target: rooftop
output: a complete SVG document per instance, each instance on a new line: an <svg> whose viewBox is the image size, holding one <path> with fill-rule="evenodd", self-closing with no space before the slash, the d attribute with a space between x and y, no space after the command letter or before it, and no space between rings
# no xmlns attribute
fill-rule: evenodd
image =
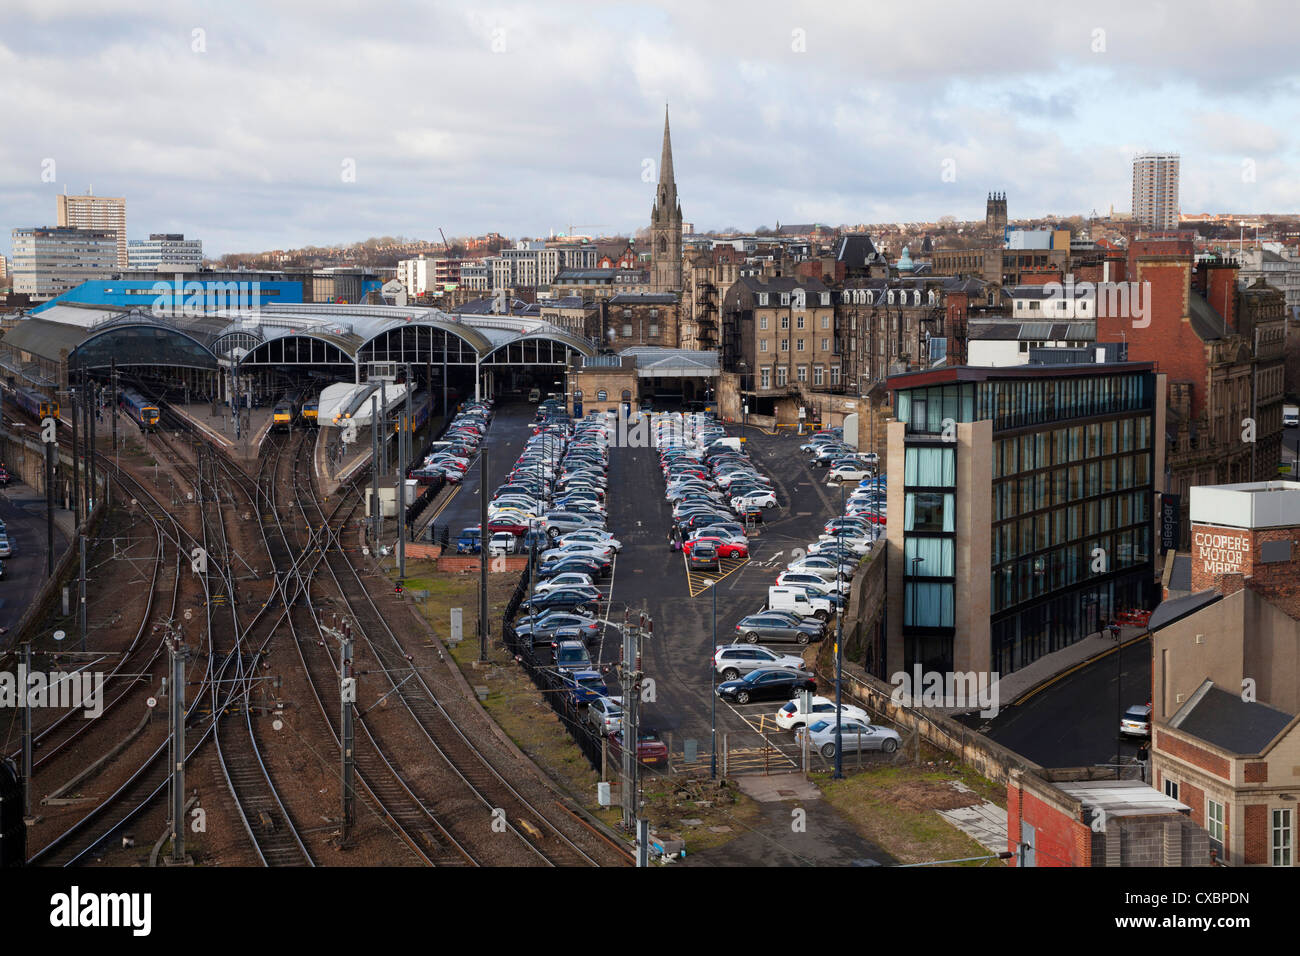
<svg viewBox="0 0 1300 956"><path fill-rule="evenodd" d="M1286 727L1294 720L1295 716L1258 701L1244 701L1240 693L1228 693L1206 680L1175 713L1169 722L1171 727L1234 754L1249 755L1262 754Z"/></svg>
<svg viewBox="0 0 1300 956"><path fill-rule="evenodd" d="M1269 481L1211 486L1193 486L1190 497L1190 518L1193 523L1248 529L1300 526L1300 482L1279 480Z"/></svg>
<svg viewBox="0 0 1300 956"><path fill-rule="evenodd" d="M1061 782L1054 784L1057 788L1082 803L1086 809L1102 809L1108 817L1119 817L1190 812L1190 807L1166 795L1143 781L1131 780L1099 780L1074 783ZM1091 819L1091 815L1085 812L1085 819Z"/></svg>

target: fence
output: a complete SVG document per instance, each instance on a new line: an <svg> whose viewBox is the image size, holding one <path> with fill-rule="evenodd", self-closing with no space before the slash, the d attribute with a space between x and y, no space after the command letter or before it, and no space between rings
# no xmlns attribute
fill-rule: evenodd
<svg viewBox="0 0 1300 956"><path fill-rule="evenodd" d="M406 509L405 519L408 530L413 527L414 523L446 484L445 478L440 476L430 483L425 489Z"/></svg>
<svg viewBox="0 0 1300 956"><path fill-rule="evenodd" d="M576 696L554 668L549 665L549 650L541 651L546 663L540 660L532 638L521 639L512 624L520 605L529 594L531 563L524 568L514 591L503 612L501 632L503 645L521 666L555 712L573 739L596 770L601 771L606 754L604 738L585 720L579 709Z"/></svg>

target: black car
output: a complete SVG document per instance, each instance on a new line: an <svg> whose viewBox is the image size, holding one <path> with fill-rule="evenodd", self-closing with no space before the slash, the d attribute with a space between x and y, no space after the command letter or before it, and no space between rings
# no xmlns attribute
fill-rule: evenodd
<svg viewBox="0 0 1300 956"><path fill-rule="evenodd" d="M813 678L794 671L782 669L760 669L752 671L742 678L719 684L716 689L717 696L725 701L745 704L754 701L778 700L787 701L797 696L803 690L816 692L816 682Z"/></svg>
<svg viewBox="0 0 1300 956"><path fill-rule="evenodd" d="M825 635L825 625L815 620L792 619L787 615L770 612L762 612L744 617L736 626L736 640L756 643L760 641L781 641L805 644L822 640Z"/></svg>
<svg viewBox="0 0 1300 956"><path fill-rule="evenodd" d="M519 609L523 613L527 614L535 610L549 609L568 610L579 612L589 610L594 613L596 609L597 601L593 600L589 592L566 589L558 589L537 595L521 603Z"/></svg>
<svg viewBox="0 0 1300 956"><path fill-rule="evenodd" d="M597 555L575 554L562 558L543 562L537 569L538 578L548 578L567 572L575 572L587 574L594 578L607 575L612 571L612 561Z"/></svg>

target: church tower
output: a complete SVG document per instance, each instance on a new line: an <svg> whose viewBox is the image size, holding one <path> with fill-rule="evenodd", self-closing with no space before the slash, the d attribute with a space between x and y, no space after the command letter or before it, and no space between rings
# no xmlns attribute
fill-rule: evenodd
<svg viewBox="0 0 1300 956"><path fill-rule="evenodd" d="M651 214L651 291L656 292L680 292L682 288L682 216L674 175L667 106L666 107L660 172L655 201Z"/></svg>

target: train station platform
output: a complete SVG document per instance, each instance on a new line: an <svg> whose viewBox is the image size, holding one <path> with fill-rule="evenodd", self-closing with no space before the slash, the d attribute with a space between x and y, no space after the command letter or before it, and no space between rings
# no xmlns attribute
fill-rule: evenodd
<svg viewBox="0 0 1300 956"><path fill-rule="evenodd" d="M330 496L340 485L366 467L370 460L372 452L372 439L369 427L357 427L356 432L357 440L345 446L341 441L342 429L323 425L317 429L317 436L313 459L316 479L323 495Z"/></svg>
<svg viewBox="0 0 1300 956"><path fill-rule="evenodd" d="M270 430L272 414L272 407L261 407L244 410L246 427L241 427L239 440L235 436L235 427L229 406L223 405L214 406L208 402L187 404L171 403L169 407L193 425L198 432L235 457L248 462L255 461Z"/></svg>

